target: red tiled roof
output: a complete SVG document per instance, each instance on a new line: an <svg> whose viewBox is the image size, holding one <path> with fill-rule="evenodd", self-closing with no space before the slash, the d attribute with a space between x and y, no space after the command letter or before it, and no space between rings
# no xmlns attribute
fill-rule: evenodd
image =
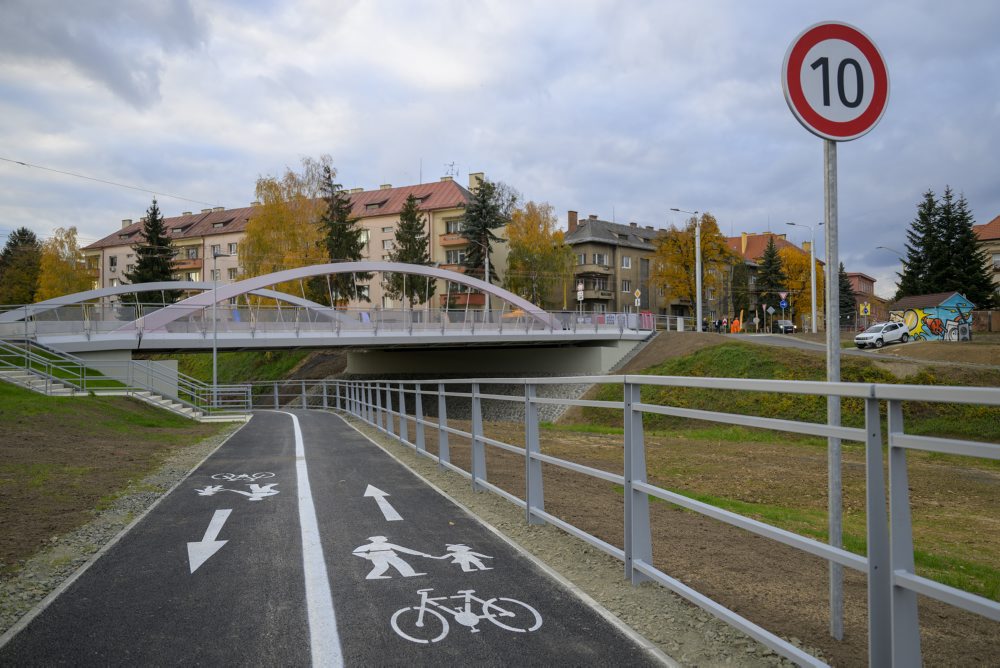
<svg viewBox="0 0 1000 668"><path fill-rule="evenodd" d="M938 306L952 296L956 294L964 298L964 296L954 291L941 292L923 295L916 295L904 297L894 302L889 305L890 310L904 310L916 308L929 308Z"/></svg>
<svg viewBox="0 0 1000 668"><path fill-rule="evenodd" d="M980 225L973 226L973 230L980 240L989 240L1000 239L1000 215L999 215L988 223Z"/></svg>
<svg viewBox="0 0 1000 668"><path fill-rule="evenodd" d="M352 202L352 217L363 218L398 214L410 193L420 200L418 207L421 212L464 207L472 196L468 190L454 181L440 181L424 184L359 192L349 195ZM226 234L244 231L256 208L250 207L195 213L190 215L165 218L164 223L168 237L172 239L194 238L216 234ZM123 245L133 245L140 242L143 223L139 221L119 230L82 249L90 250ZM382 204L376 209L368 210L370 204ZM222 227L216 228L217 223L222 223Z"/></svg>
<svg viewBox="0 0 1000 668"><path fill-rule="evenodd" d="M768 238L773 237L778 250L785 248L792 248L800 252L806 252L799 247L789 242L781 236L770 232L756 234L747 234L746 238L747 242L745 253L742 250L742 236L727 237L726 242L729 248L736 254L742 256L745 260L756 261L762 257L768 244Z"/></svg>

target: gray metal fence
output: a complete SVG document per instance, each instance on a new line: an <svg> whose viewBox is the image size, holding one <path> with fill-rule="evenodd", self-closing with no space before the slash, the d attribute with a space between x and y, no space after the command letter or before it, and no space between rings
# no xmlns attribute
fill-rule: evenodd
<svg viewBox="0 0 1000 668"><path fill-rule="evenodd" d="M999 460L1000 444L906 434L902 406L915 401L1000 407L999 389L789 381L619 375L536 379L477 379L418 381L302 381L256 384L254 390L256 408L290 407L342 409L470 480L474 489L492 491L524 509L527 523L550 523L624 562L625 576L634 583L652 579L800 665L821 666L825 663L653 566L649 498L654 497L865 574L868 585L869 664L873 666L914 666L922 664L916 595L923 595L999 622L1000 603L915 574L906 455L910 449ZM866 478L867 556L862 556L648 483L643 422L644 414L656 414L858 442L865 446ZM864 407L864 427L840 426L644 403L640 393L644 386L719 388L749 392L841 397L860 401ZM620 475L541 453L539 441L539 407L548 404L617 409L623 412L624 471ZM624 548L619 548L546 511L542 474L543 463L619 485L624 489ZM484 435L483 403L487 401L523 403L525 448ZM486 447L513 453L525 459L525 478L523 498L492 484L488 479ZM539 396L540 385L579 384L621 384L623 401L572 399ZM469 471L452 464L448 446L451 435L472 441ZM448 425L449 403L461 403L472 425L469 432ZM515 394L483 393L482 386L513 385L520 390ZM888 420L885 436L879 412L884 403ZM427 452L428 438L437 439L437 455ZM424 405L433 401L435 418L425 416ZM884 480L885 452L888 458L888 489Z"/></svg>

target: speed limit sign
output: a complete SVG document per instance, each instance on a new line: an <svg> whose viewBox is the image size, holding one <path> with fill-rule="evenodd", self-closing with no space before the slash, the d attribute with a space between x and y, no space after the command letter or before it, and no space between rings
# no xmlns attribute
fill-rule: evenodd
<svg viewBox="0 0 1000 668"><path fill-rule="evenodd" d="M794 115L805 128L822 138L837 141L849 141L864 135L878 123L886 109L889 92L889 77L884 59L872 40L855 27L840 22L823 22L808 28L792 42L784 58L781 75L786 102Z"/></svg>

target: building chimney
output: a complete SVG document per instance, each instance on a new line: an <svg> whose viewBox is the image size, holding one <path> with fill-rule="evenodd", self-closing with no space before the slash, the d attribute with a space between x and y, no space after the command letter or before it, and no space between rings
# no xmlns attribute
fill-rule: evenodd
<svg viewBox="0 0 1000 668"><path fill-rule="evenodd" d="M453 181L453 177L451 176L444 176L440 178L441 183L442 182L449 182Z"/></svg>
<svg viewBox="0 0 1000 668"><path fill-rule="evenodd" d="M577 229L578 223L578 212L570 210L567 215L568 215L568 232L572 233Z"/></svg>
<svg viewBox="0 0 1000 668"><path fill-rule="evenodd" d="M209 213L213 210L210 208L203 208L202 210L201 208L201 213L206 214L204 213Z"/></svg>
<svg viewBox="0 0 1000 668"><path fill-rule="evenodd" d="M629 225L633 228L637 228L638 226L639 225L635 222L630 222Z"/></svg>
<svg viewBox="0 0 1000 668"><path fill-rule="evenodd" d="M474 173L469 173L469 185L468 189L473 192L477 191L485 176L483 172L478 172Z"/></svg>
<svg viewBox="0 0 1000 668"><path fill-rule="evenodd" d="M212 212L221 212L225 210L225 208L221 206L219 206L211 209Z"/></svg>
<svg viewBox="0 0 1000 668"><path fill-rule="evenodd" d="M644 227L648 230L654 230L654 227L652 225L648 225Z"/></svg>
<svg viewBox="0 0 1000 668"><path fill-rule="evenodd" d="M184 211L183 213L182 211L182 216L188 216L192 215L192 212L190 211Z"/></svg>
<svg viewBox="0 0 1000 668"><path fill-rule="evenodd" d="M122 219L121 224L122 222L122 229L123 229L131 225L133 221L131 220L133 219Z"/></svg>
<svg viewBox="0 0 1000 668"><path fill-rule="evenodd" d="M392 188L391 184L381 184L379 187L380 190L390 189Z"/></svg>
<svg viewBox="0 0 1000 668"><path fill-rule="evenodd" d="M255 200L251 202L250 206L253 207L257 207L262 206L262 203L259 201Z"/></svg>
<svg viewBox="0 0 1000 668"><path fill-rule="evenodd" d="M597 220L598 218L599 217L595 214L589 214L588 217L589 220Z"/></svg>
<svg viewBox="0 0 1000 668"><path fill-rule="evenodd" d="M809 241L803 241L802 246L803 250L807 253L809 253L811 248L811 242Z"/></svg>
<svg viewBox="0 0 1000 668"><path fill-rule="evenodd" d="M741 254L744 255L746 254L747 246L747 242L748 234L745 232L741 232Z"/></svg>
<svg viewBox="0 0 1000 668"><path fill-rule="evenodd" d="M363 192L364 192L364 188L362 187L357 187L349 190L347 193L351 195L356 194Z"/></svg>

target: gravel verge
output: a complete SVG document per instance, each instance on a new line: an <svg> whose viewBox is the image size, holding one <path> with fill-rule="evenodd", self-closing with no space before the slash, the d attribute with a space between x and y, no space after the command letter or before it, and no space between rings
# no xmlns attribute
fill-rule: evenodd
<svg viewBox="0 0 1000 668"><path fill-rule="evenodd" d="M240 423L227 430L170 455L157 470L140 480L131 481L107 509L100 512L88 523L68 533L52 538L47 547L26 561L16 573L0 582L0 635L7 631L68 579L89 562L103 547L111 542L175 485L182 480L244 423Z"/></svg>
<svg viewBox="0 0 1000 668"><path fill-rule="evenodd" d="M472 491L469 480L448 470L441 470L435 462L351 416L340 414L354 427L387 450L409 468L435 485L505 536L554 570L682 666L741 666L754 667L795 665L772 650L693 605L654 582L634 586L624 579L622 562L551 525L530 525L526 523L523 511L498 495ZM824 660L817 650L804 648L810 653ZM792 638L791 643L802 648L798 639Z"/></svg>

